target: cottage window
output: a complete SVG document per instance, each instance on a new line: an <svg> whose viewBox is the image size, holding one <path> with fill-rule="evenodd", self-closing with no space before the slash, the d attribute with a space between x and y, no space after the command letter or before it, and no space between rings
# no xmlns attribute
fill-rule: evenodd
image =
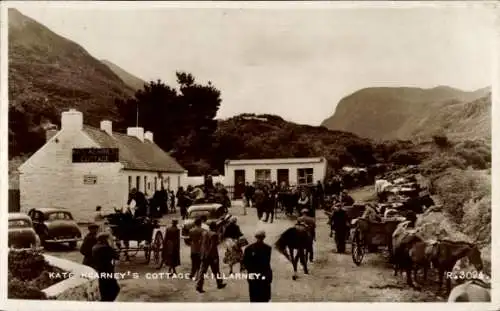
<svg viewBox="0 0 500 311"><path fill-rule="evenodd" d="M144 176L144 191L145 193L148 188L147 185L147 176Z"/></svg>
<svg viewBox="0 0 500 311"><path fill-rule="evenodd" d="M157 177L155 177L154 180L154 190L156 191L158 189L157 184L157 180L158 182Z"/></svg>
<svg viewBox="0 0 500 311"><path fill-rule="evenodd" d="M297 184L300 185L312 184L313 182L313 169L311 168L302 168L297 170Z"/></svg>
<svg viewBox="0 0 500 311"><path fill-rule="evenodd" d="M140 176L136 176L136 187L135 187L137 191L139 191L140 185Z"/></svg>
<svg viewBox="0 0 500 311"><path fill-rule="evenodd" d="M264 183L271 182L271 170L267 169L256 169L255 172L255 179L257 183Z"/></svg>
<svg viewBox="0 0 500 311"><path fill-rule="evenodd" d="M128 176L128 190L130 191L132 188L132 176Z"/></svg>

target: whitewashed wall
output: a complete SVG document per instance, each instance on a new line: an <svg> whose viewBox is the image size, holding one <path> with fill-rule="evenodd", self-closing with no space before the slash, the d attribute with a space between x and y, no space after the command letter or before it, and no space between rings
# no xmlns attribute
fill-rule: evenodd
<svg viewBox="0 0 500 311"><path fill-rule="evenodd" d="M72 163L72 148L84 148L99 147L86 135L80 131L61 131L55 136L26 162L21 166L20 183L20 191L21 211L26 212L32 208L53 207L60 207L70 209L77 221L88 221L92 219L96 206L110 207L123 203L123 193L127 186L126 182L120 176L119 172L122 167L121 163ZM97 183L92 185L84 184L84 175L93 175L97 177Z"/></svg>
<svg viewBox="0 0 500 311"><path fill-rule="evenodd" d="M319 180L323 181L326 176L327 162L321 162L317 163L289 163L275 164L277 163L268 164L264 163L260 164L244 164L240 165L236 164L230 164L225 166L224 185L234 185L234 171L244 169L245 171L245 182L249 182L251 183L255 181L255 170L264 169L271 169L271 181L277 181L277 169L289 169L289 183L293 185L297 184L297 169L313 168L313 182L315 183Z"/></svg>
<svg viewBox="0 0 500 311"><path fill-rule="evenodd" d="M120 208L125 206L128 196L129 188L128 177L132 176L132 187L136 187L136 177L140 176L139 190L143 192L153 194L155 189L161 189L161 182L157 173L140 171L124 170L121 163L72 163L72 148L88 148L100 147L82 131L68 131L62 130L21 166L20 183L20 194L21 212L28 212L31 208L52 207L60 207L69 209L77 221L82 222L92 221L96 206L101 205L104 213L111 212L114 207ZM163 173L166 188L176 190L183 182L184 174L171 174ZM94 175L97 180L96 184L84 184L84 175ZM149 184L149 190L145 191L144 179L145 175ZM155 177L157 177L157 183L155 188Z"/></svg>

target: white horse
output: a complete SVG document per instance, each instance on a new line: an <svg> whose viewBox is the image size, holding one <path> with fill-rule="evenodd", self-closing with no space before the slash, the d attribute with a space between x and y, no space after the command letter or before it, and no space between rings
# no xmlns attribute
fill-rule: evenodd
<svg viewBox="0 0 500 311"><path fill-rule="evenodd" d="M482 281L477 279L468 281L453 288L449 295L448 302L491 302L490 285Z"/></svg>

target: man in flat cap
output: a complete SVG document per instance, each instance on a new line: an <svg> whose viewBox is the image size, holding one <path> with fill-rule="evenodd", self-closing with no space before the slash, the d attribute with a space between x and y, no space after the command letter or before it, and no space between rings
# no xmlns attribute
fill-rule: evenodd
<svg viewBox="0 0 500 311"><path fill-rule="evenodd" d="M271 298L271 285L273 276L270 263L271 259L271 246L267 245L264 241L266 235L263 230L258 230L255 234L256 241L245 249L243 259L243 264L248 273L259 273L259 279L248 279L250 302L269 302Z"/></svg>
<svg viewBox="0 0 500 311"><path fill-rule="evenodd" d="M113 260L118 260L119 256L109 244L109 234L105 232L102 232L97 235L97 243L92 250L92 259L94 268L101 276L101 273L114 274L114 269ZM112 277L99 277L99 288L101 297L101 301L114 301L120 292L120 287L116 279Z"/></svg>
<svg viewBox="0 0 500 311"><path fill-rule="evenodd" d="M84 256L83 263L83 264L88 266L92 266L92 250L95 245L96 245L97 241L97 235L99 227L99 225L95 223L92 223L88 225L89 234L88 232L86 236L85 236L81 246L80 249L80 253Z"/></svg>

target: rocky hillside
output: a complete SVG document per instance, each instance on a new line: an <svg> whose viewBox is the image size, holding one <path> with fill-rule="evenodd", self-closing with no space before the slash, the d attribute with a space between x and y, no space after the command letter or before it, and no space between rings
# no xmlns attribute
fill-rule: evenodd
<svg viewBox="0 0 500 311"><path fill-rule="evenodd" d="M143 89L144 85L146 82L139 78L131 74L115 64L107 60L101 60L101 62L105 64L107 66L123 81L130 87L134 90L136 90Z"/></svg>
<svg viewBox="0 0 500 311"><path fill-rule="evenodd" d="M107 66L90 55L86 50L76 43L58 35L43 25L13 9L9 9L9 40L8 44L9 62L9 138L10 156L33 151L37 147L30 144L39 145L44 136L43 125L48 122L55 122L59 120L61 111L73 107L83 112L88 123L95 124L104 117L116 120L116 109L113 99L130 97L135 91L124 82Z"/></svg>
<svg viewBox="0 0 500 311"><path fill-rule="evenodd" d="M414 139L418 137L426 138L436 134L445 134L451 138L466 139L491 138L490 112L491 102L491 92L489 87L472 92L464 91L445 86L440 86L432 89L410 88L367 88L356 92L342 99L339 103L333 116L325 120L322 125L330 129L348 131L364 137L375 139Z"/></svg>

